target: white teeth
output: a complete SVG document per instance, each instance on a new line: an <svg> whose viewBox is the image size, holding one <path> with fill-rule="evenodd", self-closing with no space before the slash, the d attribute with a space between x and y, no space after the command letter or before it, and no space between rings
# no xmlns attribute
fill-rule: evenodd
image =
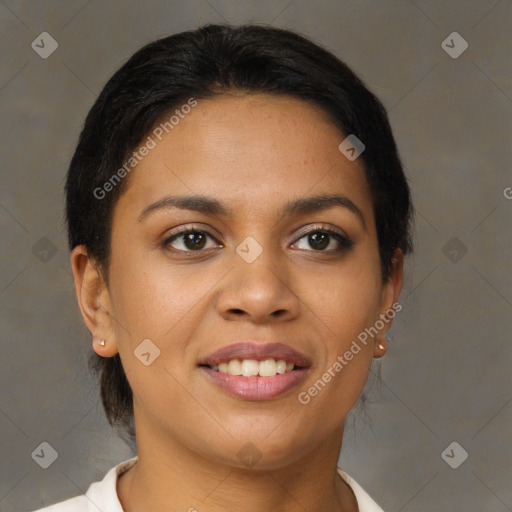
<svg viewBox="0 0 512 512"><path fill-rule="evenodd" d="M243 376L248 377L253 376L257 376L259 372L259 362L255 360L251 360L250 359L246 360L243 360L241 366L241 372Z"/></svg>
<svg viewBox="0 0 512 512"><path fill-rule="evenodd" d="M240 361L236 360L231 360L228 365L228 369L227 373L231 375L241 375L242 373L242 369Z"/></svg>
<svg viewBox="0 0 512 512"><path fill-rule="evenodd" d="M274 359L270 359L262 361L261 361L259 365L259 372L260 376L267 377L273 376L276 375L276 363Z"/></svg>
<svg viewBox="0 0 512 512"><path fill-rule="evenodd" d="M294 368L294 364L281 359L277 360L271 358L261 361L249 359L240 360L234 359L227 362L220 363L217 365L212 365L211 368L220 372L236 376L241 375L247 377L254 376L269 377L292 371Z"/></svg>
<svg viewBox="0 0 512 512"><path fill-rule="evenodd" d="M284 360L281 359L276 362L276 373L281 374L286 372L287 368L287 364L285 360Z"/></svg>

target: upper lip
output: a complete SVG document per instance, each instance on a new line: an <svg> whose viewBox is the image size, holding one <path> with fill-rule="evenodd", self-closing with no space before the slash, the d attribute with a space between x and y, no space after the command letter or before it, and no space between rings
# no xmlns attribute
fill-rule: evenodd
<svg viewBox="0 0 512 512"><path fill-rule="evenodd" d="M277 360L282 359L293 364L297 367L306 368L311 365L308 357L287 345L282 343L260 343L249 341L230 345L222 348L209 355L209 356L202 360L200 364L211 366L215 365L235 359L243 360L244 359L251 359L259 361L271 358Z"/></svg>

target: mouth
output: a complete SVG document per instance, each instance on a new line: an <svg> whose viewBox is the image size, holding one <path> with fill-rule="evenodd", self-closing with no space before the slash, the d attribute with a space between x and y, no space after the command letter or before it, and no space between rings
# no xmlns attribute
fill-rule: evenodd
<svg viewBox="0 0 512 512"><path fill-rule="evenodd" d="M199 368L208 376L210 381L227 393L240 399L254 401L260 401L278 398L300 384L306 376L311 365L307 357L288 346L280 343L262 344L248 342L228 346L212 354L198 364Z"/></svg>
<svg viewBox="0 0 512 512"><path fill-rule="evenodd" d="M265 377L272 377L278 374L282 374L293 371L295 367L294 363L281 359L276 360L272 358L260 361L253 359L245 359L241 360L237 359L232 359L227 362L222 362L218 364L211 365L206 365L209 369L234 376L239 376L250 377L254 376Z"/></svg>

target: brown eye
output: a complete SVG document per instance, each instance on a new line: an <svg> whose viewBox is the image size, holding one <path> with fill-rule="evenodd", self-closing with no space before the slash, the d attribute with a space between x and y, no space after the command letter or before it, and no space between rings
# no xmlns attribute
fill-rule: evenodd
<svg viewBox="0 0 512 512"><path fill-rule="evenodd" d="M351 249L354 244L352 240L341 234L329 229L314 229L302 235L295 244L299 249L308 250L312 249L316 252L333 253L340 252ZM334 246L329 249L326 249L330 246ZM305 243L300 242L305 239Z"/></svg>
<svg viewBox="0 0 512 512"><path fill-rule="evenodd" d="M316 250L323 250L328 247L330 240L330 235L320 232L319 232L308 235L308 242L310 246Z"/></svg>
<svg viewBox="0 0 512 512"><path fill-rule="evenodd" d="M208 232L190 229L188 229L172 235L163 242L163 246L166 247L171 246L173 251L180 252L197 252L207 248L208 240L217 241Z"/></svg>
<svg viewBox="0 0 512 512"><path fill-rule="evenodd" d="M206 238L204 234L199 232L190 232L192 233L187 233L183 235L183 239L185 247L186 247L190 250L197 250L201 249L205 246L206 242Z"/></svg>

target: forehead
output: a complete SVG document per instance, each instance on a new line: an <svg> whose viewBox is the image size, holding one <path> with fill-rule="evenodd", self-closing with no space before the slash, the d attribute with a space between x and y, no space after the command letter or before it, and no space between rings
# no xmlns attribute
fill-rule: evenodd
<svg viewBox="0 0 512 512"><path fill-rule="evenodd" d="M370 195L361 158L350 162L337 148L345 136L330 120L329 116L320 108L299 99L283 96L256 94L257 95L222 96L197 101L197 105L187 113L175 118L175 123L158 137L150 133L154 146L140 161L130 175L128 185L119 202L119 207L128 204L140 210L163 195L173 193L214 196L238 212L263 213L268 210L277 211L276 206L294 198L310 194L343 193L363 209L371 209Z"/></svg>

